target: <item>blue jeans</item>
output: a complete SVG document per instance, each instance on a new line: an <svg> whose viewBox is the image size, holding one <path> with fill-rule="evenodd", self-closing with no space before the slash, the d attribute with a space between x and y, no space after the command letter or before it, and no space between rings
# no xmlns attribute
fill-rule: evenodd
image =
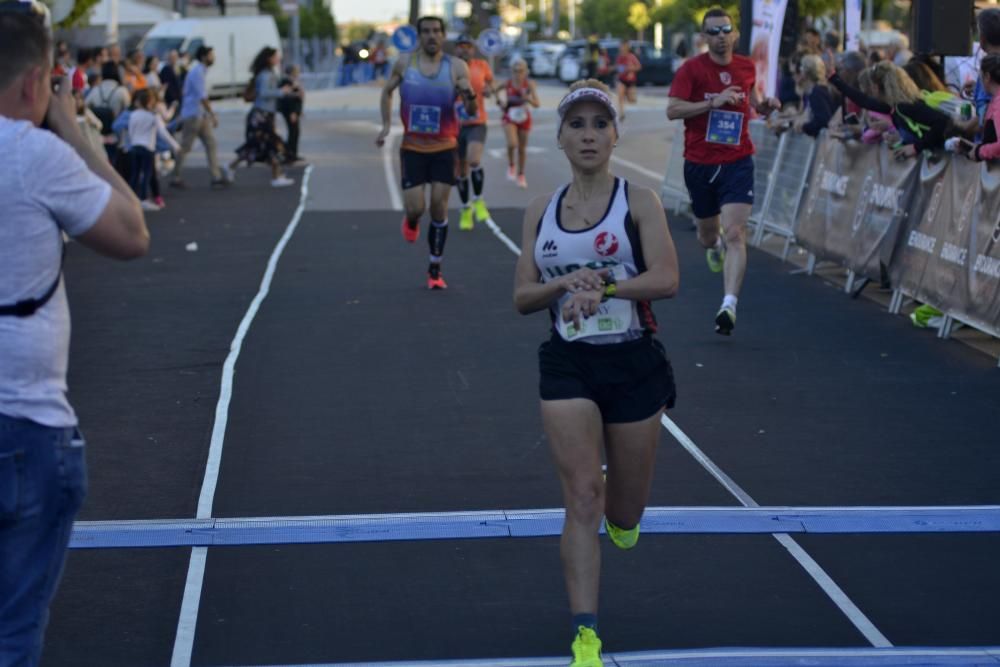
<svg viewBox="0 0 1000 667"><path fill-rule="evenodd" d="M49 607L62 572L73 522L85 496L87 488L84 441L76 428L48 428L29 420L13 418L0 414L0 665L7 667L33 667L39 663Z"/></svg>

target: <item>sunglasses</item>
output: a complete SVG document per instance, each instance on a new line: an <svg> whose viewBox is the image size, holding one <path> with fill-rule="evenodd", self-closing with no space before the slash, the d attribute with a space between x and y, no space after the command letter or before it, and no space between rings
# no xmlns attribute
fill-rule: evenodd
<svg viewBox="0 0 1000 667"><path fill-rule="evenodd" d="M732 25L726 25L722 26L716 26L703 29L705 33L710 36L716 36L720 34L728 34L732 33L734 29Z"/></svg>

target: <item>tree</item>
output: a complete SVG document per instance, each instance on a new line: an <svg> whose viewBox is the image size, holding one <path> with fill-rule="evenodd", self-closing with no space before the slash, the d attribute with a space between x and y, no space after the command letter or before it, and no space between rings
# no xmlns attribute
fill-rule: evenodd
<svg viewBox="0 0 1000 667"><path fill-rule="evenodd" d="M585 33L592 33L622 37L632 33L632 29L628 21L629 15L629 6L635 0L583 0L578 18Z"/></svg>
<svg viewBox="0 0 1000 667"><path fill-rule="evenodd" d="M644 2L639 1L633 3L629 8L629 14L628 21L629 25L633 27L637 33L637 38L641 41L644 37L644 30L651 24L651 19L648 8Z"/></svg>

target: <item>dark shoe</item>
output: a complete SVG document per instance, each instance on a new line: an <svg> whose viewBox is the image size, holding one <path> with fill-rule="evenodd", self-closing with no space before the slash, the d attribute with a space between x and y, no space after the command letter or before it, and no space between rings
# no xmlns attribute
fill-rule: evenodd
<svg viewBox="0 0 1000 667"><path fill-rule="evenodd" d="M214 179L211 182L211 187L214 189L221 189L229 187L232 182L224 178Z"/></svg>
<svg viewBox="0 0 1000 667"><path fill-rule="evenodd" d="M186 183L182 180L178 179L174 179L169 182L170 187L183 190L187 188Z"/></svg>

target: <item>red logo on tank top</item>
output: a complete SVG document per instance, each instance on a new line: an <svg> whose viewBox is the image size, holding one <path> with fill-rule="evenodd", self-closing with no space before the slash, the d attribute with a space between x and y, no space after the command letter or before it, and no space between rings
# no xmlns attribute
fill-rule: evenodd
<svg viewBox="0 0 1000 667"><path fill-rule="evenodd" d="M605 257L613 255L619 250L619 243L617 238L613 233L607 232L602 232L595 237L594 245L594 249L600 256Z"/></svg>

